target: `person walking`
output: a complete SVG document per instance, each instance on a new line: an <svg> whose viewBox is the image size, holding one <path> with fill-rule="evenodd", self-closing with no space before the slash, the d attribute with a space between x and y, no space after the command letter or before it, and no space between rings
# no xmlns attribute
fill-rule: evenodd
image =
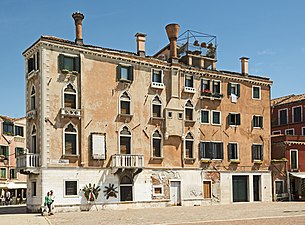
<svg viewBox="0 0 305 225"><path fill-rule="evenodd" d="M10 193L7 189L6 194L5 200L7 207L10 203Z"/></svg>
<svg viewBox="0 0 305 225"><path fill-rule="evenodd" d="M52 210L52 214L51 212L52 216L54 213L54 203L55 197L53 193L53 190L50 190L50 197L52 202L51 206Z"/></svg>
<svg viewBox="0 0 305 225"><path fill-rule="evenodd" d="M44 205L47 206L48 210L48 215L52 215L52 200L50 196L50 192L47 192L47 196L46 194L45 199Z"/></svg>

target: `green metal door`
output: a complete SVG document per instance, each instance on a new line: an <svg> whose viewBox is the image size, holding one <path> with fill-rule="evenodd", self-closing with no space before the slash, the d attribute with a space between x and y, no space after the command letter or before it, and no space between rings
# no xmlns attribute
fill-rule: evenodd
<svg viewBox="0 0 305 225"><path fill-rule="evenodd" d="M248 176L232 176L233 186L233 202L247 202L248 200Z"/></svg>

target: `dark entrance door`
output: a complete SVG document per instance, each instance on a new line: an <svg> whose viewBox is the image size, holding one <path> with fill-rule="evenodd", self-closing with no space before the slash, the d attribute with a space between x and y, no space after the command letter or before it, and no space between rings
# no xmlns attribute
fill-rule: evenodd
<svg viewBox="0 0 305 225"><path fill-rule="evenodd" d="M258 201L262 200L260 198L260 176L258 175L254 175L253 178L253 193L254 201Z"/></svg>
<svg viewBox="0 0 305 225"><path fill-rule="evenodd" d="M247 202L248 200L248 176L234 176L232 177L233 185L233 202Z"/></svg>
<svg viewBox="0 0 305 225"><path fill-rule="evenodd" d="M130 177L126 175L122 177L120 181L120 201L133 201L133 195L132 193L133 185L131 177Z"/></svg>

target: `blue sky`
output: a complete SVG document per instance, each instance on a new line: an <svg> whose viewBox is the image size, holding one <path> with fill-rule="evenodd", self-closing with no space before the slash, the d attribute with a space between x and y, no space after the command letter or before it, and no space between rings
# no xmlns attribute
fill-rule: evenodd
<svg viewBox="0 0 305 225"><path fill-rule="evenodd" d="M272 93L272 98L293 94L305 93L304 82L305 74L304 70L305 62L305 1L263 0L248 1L240 0L213 0L183 1L163 0L145 1L141 0L83 1L54 0L50 1L36 0L0 0L0 47L1 51L0 70L0 114L15 117L21 117L25 115L25 66L22 52L38 39L42 35L50 35L70 40L75 40L75 31L72 13L79 10L86 16L83 22L83 37L85 43L110 48L136 52L135 33L142 32L147 34L146 50L148 55L152 55L168 43L165 26L170 23L180 23L180 33L188 29L210 34L217 36L218 47L217 52L218 56L217 69L221 70L240 71L240 57L245 56L249 57L249 74L268 76L273 80Z"/></svg>

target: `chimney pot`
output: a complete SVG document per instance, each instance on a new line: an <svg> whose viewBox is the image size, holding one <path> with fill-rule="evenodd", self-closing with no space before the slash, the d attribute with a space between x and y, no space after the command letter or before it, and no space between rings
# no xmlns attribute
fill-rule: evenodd
<svg viewBox="0 0 305 225"><path fill-rule="evenodd" d="M142 57L145 57L146 53L145 55L145 46L146 38L146 34L142 33L138 33L140 32L136 33L135 38L136 36L137 48L137 54Z"/></svg>
<svg viewBox="0 0 305 225"><path fill-rule="evenodd" d="M82 22L84 18L84 15L82 13L78 12L74 12L72 15L73 18L75 22L76 33L76 37L75 42L77 44L81 44L81 45L83 44L82 31Z"/></svg>
<svg viewBox="0 0 305 225"><path fill-rule="evenodd" d="M249 58L245 57L242 57L240 58L241 62L241 73L244 75L248 75L248 62Z"/></svg>
<svg viewBox="0 0 305 225"><path fill-rule="evenodd" d="M170 43L170 60L174 61L177 60L177 43L178 35L180 27L180 25L178 24L169 24L165 27Z"/></svg>

